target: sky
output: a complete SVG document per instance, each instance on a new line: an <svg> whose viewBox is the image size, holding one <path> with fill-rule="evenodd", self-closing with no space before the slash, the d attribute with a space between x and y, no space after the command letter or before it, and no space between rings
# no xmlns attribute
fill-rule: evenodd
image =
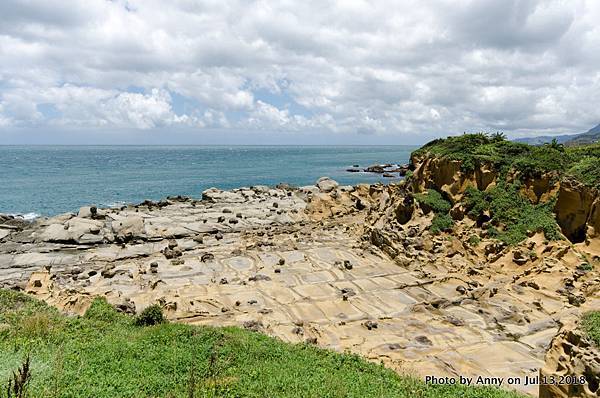
<svg viewBox="0 0 600 398"><path fill-rule="evenodd" d="M583 132L600 123L600 0L466 0L318 1L154 0L1 0L0 13L0 144L419 144L436 137L479 131L502 131L513 137Z"/></svg>

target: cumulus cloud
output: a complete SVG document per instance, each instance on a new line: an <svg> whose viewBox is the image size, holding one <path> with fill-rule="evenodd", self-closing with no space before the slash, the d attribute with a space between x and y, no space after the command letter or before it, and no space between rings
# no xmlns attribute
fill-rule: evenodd
<svg viewBox="0 0 600 398"><path fill-rule="evenodd" d="M5 131L22 127L156 129L190 128L226 131L318 132L335 135L354 134L382 136L439 135L478 130L501 130L517 135L583 131L600 122L600 72L597 67L600 62L600 3L594 0L501 0L365 1L361 0L293 2L245 1L72 0L67 2L42 0L3 0L0 5L3 22L0 26L0 128Z"/></svg>

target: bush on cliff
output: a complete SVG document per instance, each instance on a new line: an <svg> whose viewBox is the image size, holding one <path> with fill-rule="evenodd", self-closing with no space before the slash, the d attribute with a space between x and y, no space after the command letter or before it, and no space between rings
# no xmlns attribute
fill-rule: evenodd
<svg viewBox="0 0 600 398"><path fill-rule="evenodd" d="M589 186L600 187L600 144L596 144L576 147L565 147L561 144L553 143L540 146L533 146L522 143L506 141L502 136L479 133L477 134L467 134L434 140L413 152L413 156L422 157L428 154L461 161L461 166L464 171L472 171L484 163L493 165L500 171L516 170L524 177L535 177L548 172L555 172L560 176L567 176L575 178Z"/></svg>
<svg viewBox="0 0 600 398"><path fill-rule="evenodd" d="M158 304L154 304L144 309L135 319L136 325L141 326L150 326L165 323L166 319L164 317L162 309Z"/></svg>
<svg viewBox="0 0 600 398"><path fill-rule="evenodd" d="M104 398L135 397L199 397L203 396L268 397L419 397L423 398L454 397L474 398L479 397L500 398L519 397L517 393L487 388L470 388L459 386L432 386L410 377L401 376L390 370L354 355L337 353L305 344L288 344L262 334L236 328L198 327L174 323L164 323L150 327L136 326L132 317L118 313L104 300L96 300L83 317L60 316L57 311L43 303L16 292L0 290L0 340L0 391L5 392L12 372L24 366L25 360L30 355L30 375L26 388L29 397L89 397ZM34 315L44 315L53 322L46 336L42 338L24 333L21 327L23 320Z"/></svg>
<svg viewBox="0 0 600 398"><path fill-rule="evenodd" d="M465 203L471 216L480 220L485 212L489 212L490 220L484 220L494 227L489 230L492 236L510 245L516 244L526 239L531 232L543 232L547 240L555 240L560 239L560 232L552 211L554 201L534 205L519 192L520 183L508 183L501 180L497 185L484 192L471 187L466 190Z"/></svg>
<svg viewBox="0 0 600 398"><path fill-rule="evenodd" d="M595 311L587 313L583 316L582 323L582 327L585 332L590 339L600 348L600 311Z"/></svg>
<svg viewBox="0 0 600 398"><path fill-rule="evenodd" d="M430 228L431 232L436 234L449 229L453 227L453 221L448 213L451 208L451 203L442 197L441 192L431 189L426 193L413 195L425 212L433 211L434 215Z"/></svg>

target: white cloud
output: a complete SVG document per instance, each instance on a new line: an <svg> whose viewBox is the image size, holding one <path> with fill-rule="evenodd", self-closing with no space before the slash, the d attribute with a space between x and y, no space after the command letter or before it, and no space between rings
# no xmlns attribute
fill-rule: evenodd
<svg viewBox="0 0 600 398"><path fill-rule="evenodd" d="M449 0L419 1L242 1L74 0L70 2L44 0L5 0L0 3L0 121L2 129L30 126L156 129L182 127L304 132L315 131L333 134L429 135L486 129L526 134L541 132L580 132L600 122L600 72L597 67L600 62L600 3L594 0Z"/></svg>

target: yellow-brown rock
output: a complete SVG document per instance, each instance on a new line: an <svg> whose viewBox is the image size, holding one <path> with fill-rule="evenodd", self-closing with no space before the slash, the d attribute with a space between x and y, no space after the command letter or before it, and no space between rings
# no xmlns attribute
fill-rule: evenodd
<svg viewBox="0 0 600 398"><path fill-rule="evenodd" d="M552 341L551 346L546 355L545 365L540 371L540 379L545 380L547 384L541 384L539 388L539 398L595 398L599 396L600 372L600 350L591 341L587 339L582 331L572 325L562 328Z"/></svg>

